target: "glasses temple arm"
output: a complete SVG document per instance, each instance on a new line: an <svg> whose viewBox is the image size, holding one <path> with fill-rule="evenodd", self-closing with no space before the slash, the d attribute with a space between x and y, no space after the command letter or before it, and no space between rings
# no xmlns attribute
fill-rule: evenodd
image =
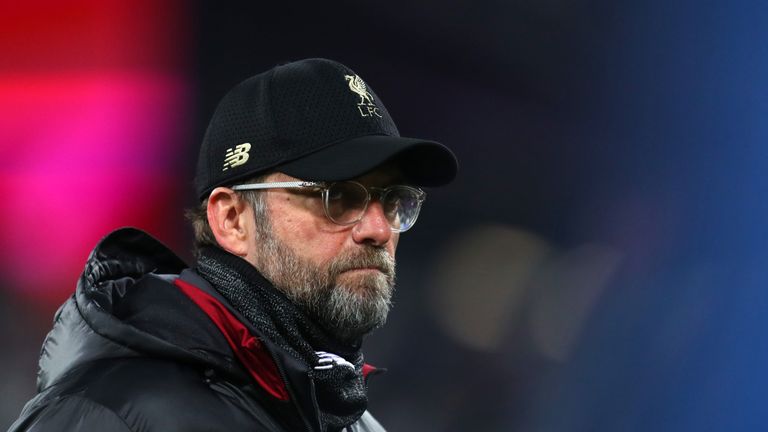
<svg viewBox="0 0 768 432"><path fill-rule="evenodd" d="M286 182L264 183L245 184L232 186L232 190L256 190L278 188L295 188L318 187L323 185L321 183L311 182L298 181L296 182Z"/></svg>

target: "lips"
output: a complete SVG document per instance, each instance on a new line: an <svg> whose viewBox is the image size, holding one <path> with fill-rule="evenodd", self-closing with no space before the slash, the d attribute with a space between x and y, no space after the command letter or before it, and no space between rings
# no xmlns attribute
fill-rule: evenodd
<svg viewBox="0 0 768 432"><path fill-rule="evenodd" d="M361 275L366 274L371 275L371 272L378 272L383 276L389 278L391 274L387 268L383 266L366 266L364 267L360 266L355 267L349 267L336 274L352 274L358 271ZM376 276L374 273L372 276Z"/></svg>
<svg viewBox="0 0 768 432"><path fill-rule="evenodd" d="M350 268L342 271L342 272L359 271L378 271L385 274L388 272L384 269L379 267L356 267L354 268Z"/></svg>

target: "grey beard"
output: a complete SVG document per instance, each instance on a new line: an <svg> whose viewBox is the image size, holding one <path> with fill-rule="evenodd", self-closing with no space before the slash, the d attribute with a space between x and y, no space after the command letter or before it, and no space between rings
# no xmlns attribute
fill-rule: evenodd
<svg viewBox="0 0 768 432"><path fill-rule="evenodd" d="M341 254L322 268L300 257L285 244L273 236L268 228L261 231L256 239L259 249L257 267L263 275L300 307L304 312L341 341L355 341L384 324L390 308L395 279L395 262L385 249L366 245L361 246L359 252ZM339 282L339 277L346 269L377 268L380 272L366 272L360 276L356 274L346 283Z"/></svg>

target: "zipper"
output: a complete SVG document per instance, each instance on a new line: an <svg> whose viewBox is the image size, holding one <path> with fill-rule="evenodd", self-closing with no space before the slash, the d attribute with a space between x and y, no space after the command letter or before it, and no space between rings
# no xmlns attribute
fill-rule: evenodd
<svg viewBox="0 0 768 432"><path fill-rule="evenodd" d="M287 376L284 370L282 363L278 361L276 357L270 349L266 349L276 366L282 380L285 385L288 392L292 399L303 422L307 432L312 432L313 429L309 421L301 408L298 404L298 400L295 395L292 388L287 379ZM266 345L264 341L261 341L261 343Z"/></svg>

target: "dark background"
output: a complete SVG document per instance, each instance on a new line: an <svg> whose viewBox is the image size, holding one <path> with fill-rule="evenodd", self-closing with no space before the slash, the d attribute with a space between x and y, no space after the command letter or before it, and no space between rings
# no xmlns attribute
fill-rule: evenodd
<svg viewBox="0 0 768 432"><path fill-rule="evenodd" d="M380 95L403 135L434 139L451 147L460 160L460 175L450 187L431 190L417 226L400 238L396 303L387 326L371 335L366 344L367 362L390 370L370 383L371 410L389 430L651 431L762 430L768 425L764 404L768 374L766 239L768 135L768 6L762 2L528 0L471 2L429 1L274 3L172 2L160 7L150 2L109 5L83 0L66 9L14 7L30 24L16 24L2 44L12 54L0 70L0 86L14 91L25 78L83 75L86 81L99 74L162 77L163 86L137 88L169 95L167 104L146 121L151 150L136 144L114 149L116 163L137 181L125 184L119 205L103 199L98 207L143 208L143 213L118 212L94 226L82 200L89 190L66 190L71 227L88 227L66 269L48 279L27 281L24 267L4 265L0 279L9 281L0 292L0 363L0 424L10 424L34 390L35 358L56 306L66 298L92 244L112 228L128 224L146 228L189 258L190 234L182 222L181 208L194 205L192 182L197 145L218 99L238 81L278 64L307 57L329 57L350 66ZM10 263L23 246L38 267L63 267L60 256L18 234L34 229L50 236L51 221L13 217L51 198L27 194L19 179L30 168L14 156L30 137L13 101L27 99L27 92L14 92L3 107L9 126L1 137L5 203L4 260ZM67 159L75 177L92 172L80 159ZM42 93L35 99L52 108L66 103ZM61 12L80 19L77 29L60 23ZM58 27L42 37L39 16ZM146 178L164 180L164 187L146 189ZM153 159L145 155L171 148L172 155Z"/></svg>

